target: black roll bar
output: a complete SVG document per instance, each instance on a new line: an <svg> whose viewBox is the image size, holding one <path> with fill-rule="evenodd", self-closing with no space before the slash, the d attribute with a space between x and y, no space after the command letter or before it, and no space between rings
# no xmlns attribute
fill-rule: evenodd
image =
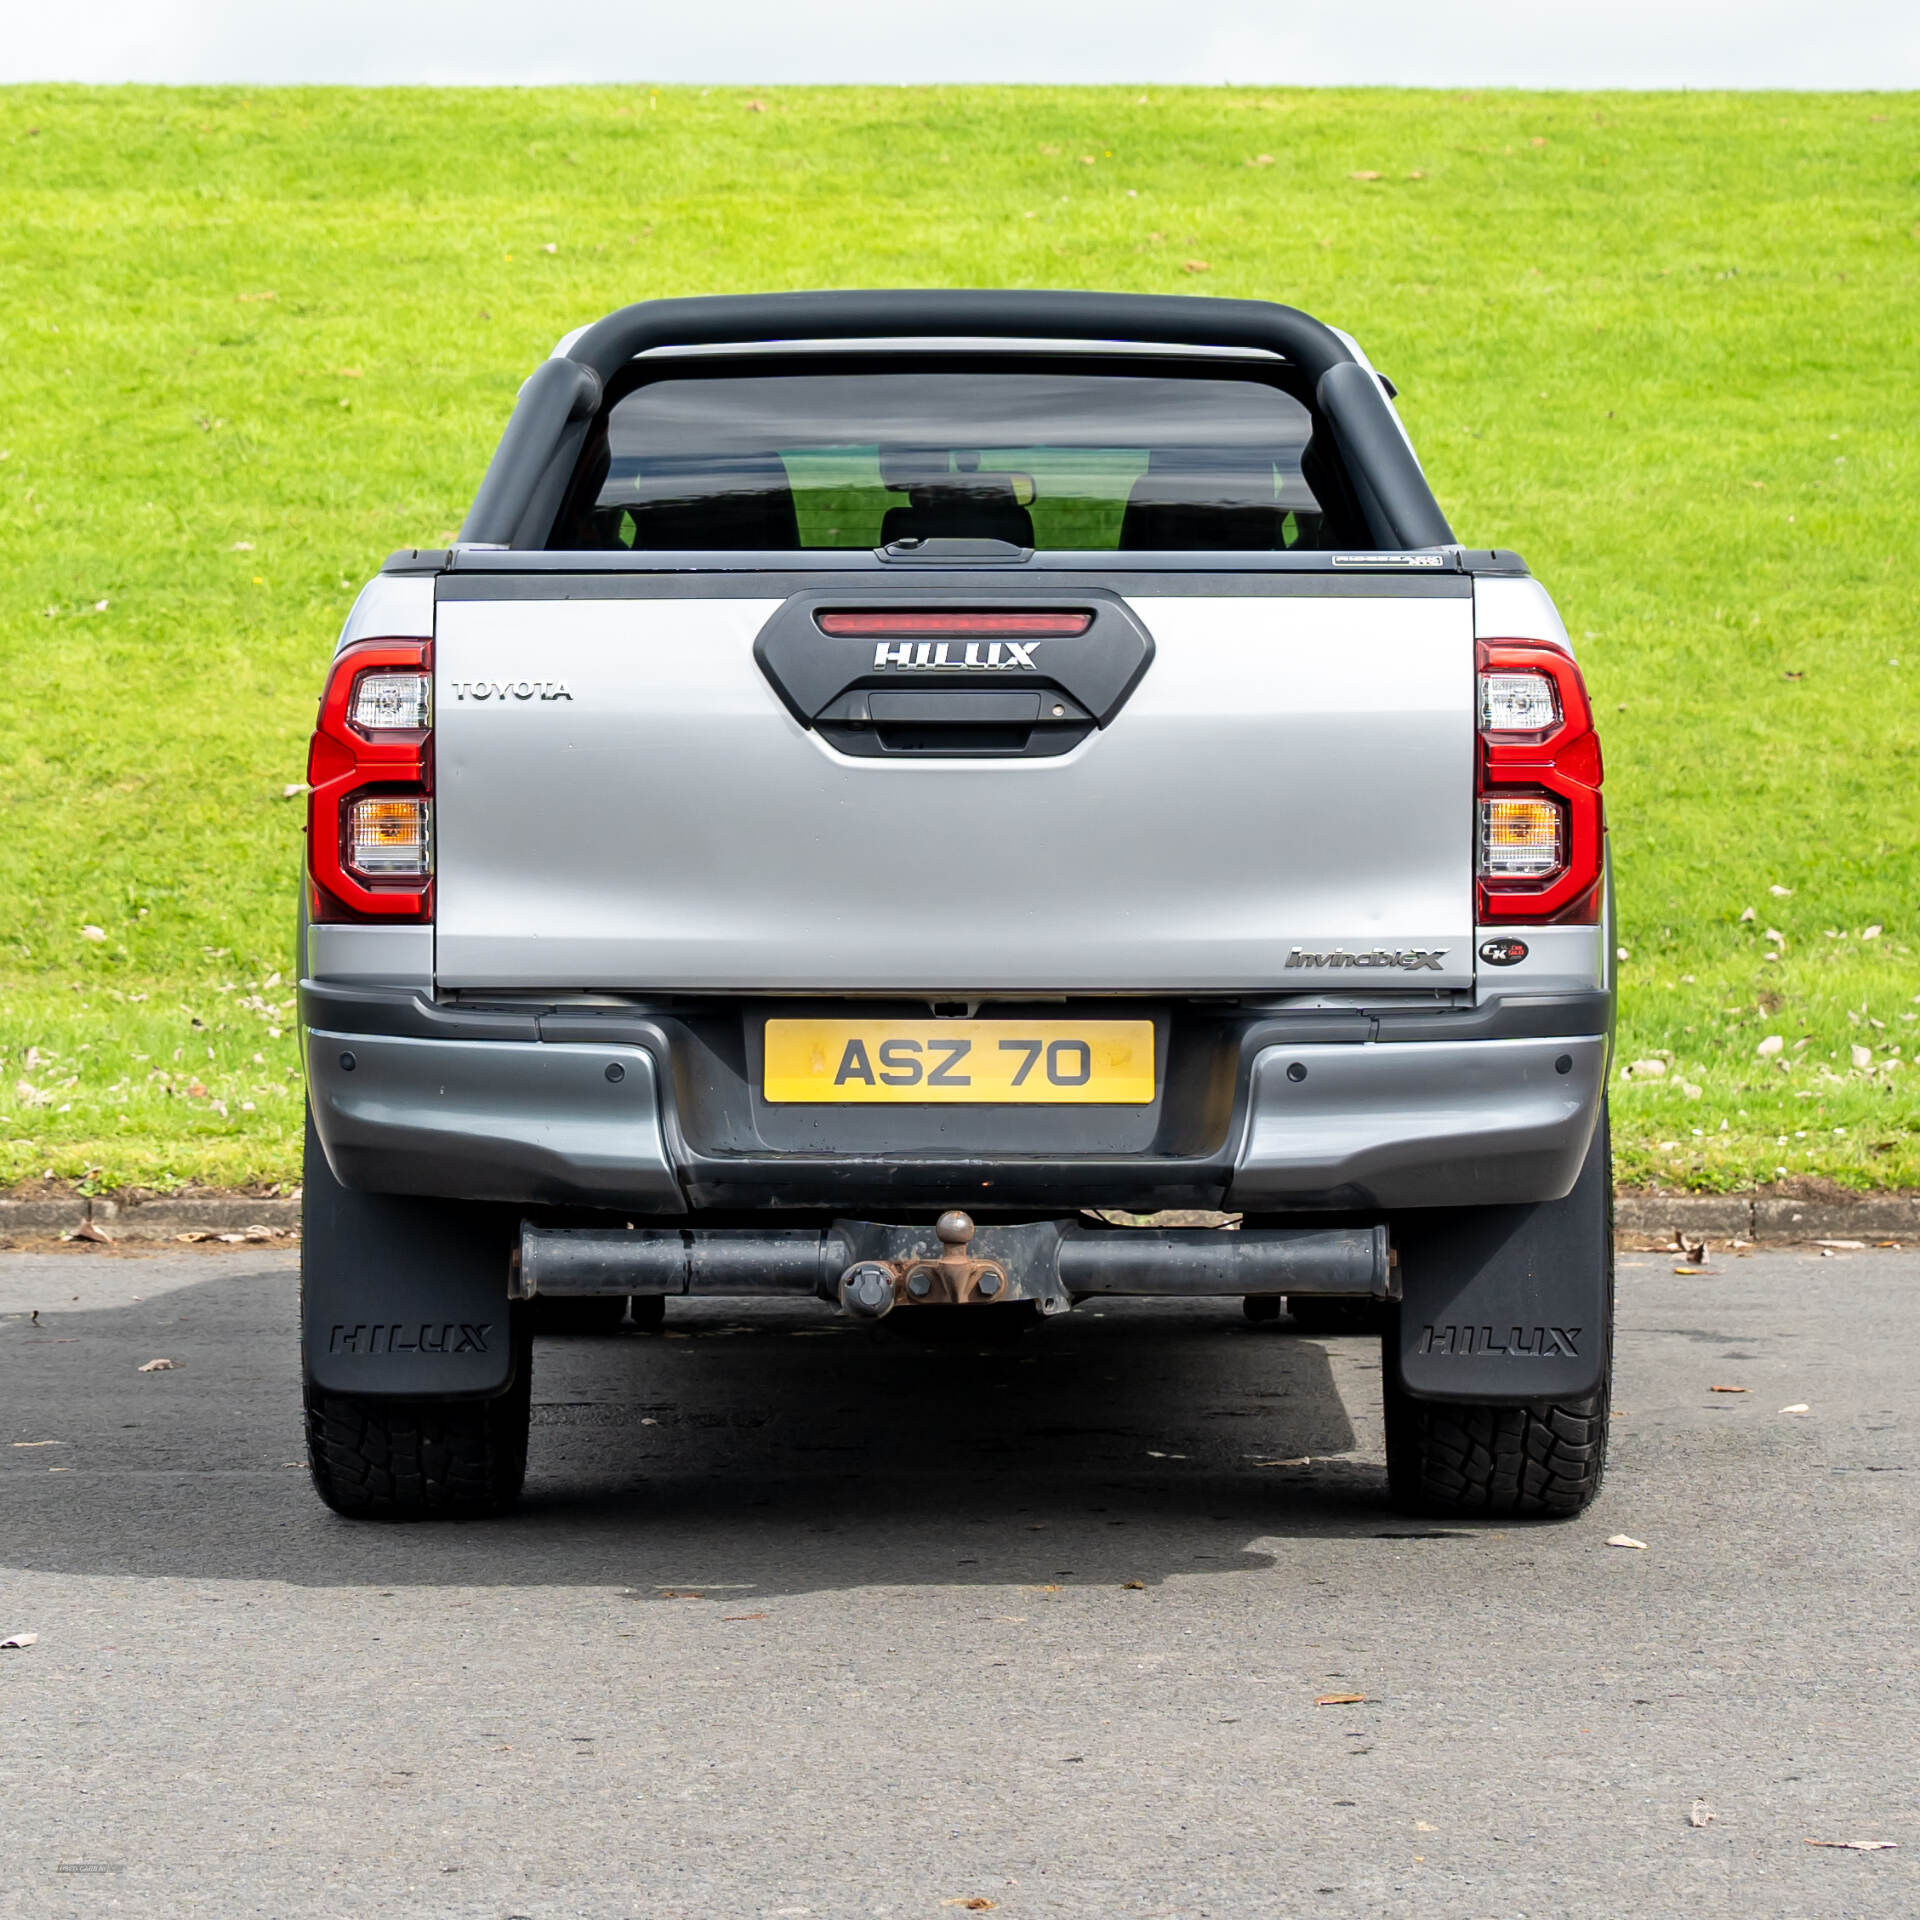
<svg viewBox="0 0 1920 1920"><path fill-rule="evenodd" d="M525 384L459 537L464 544L529 547L543 540L608 382L638 354L664 346L757 344L796 340L918 337L1059 339L1262 349L1277 354L1312 378L1317 409L1331 426L1377 538L1385 547L1411 549L1453 544L1454 537L1380 388L1331 329L1297 309L1266 301L1074 291L900 290L798 293L665 299L631 304L586 329L563 356L545 362Z"/></svg>

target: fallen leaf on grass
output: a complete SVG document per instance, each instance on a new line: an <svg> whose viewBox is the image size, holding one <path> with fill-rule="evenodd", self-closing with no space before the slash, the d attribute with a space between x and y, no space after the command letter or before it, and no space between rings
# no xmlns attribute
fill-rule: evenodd
<svg viewBox="0 0 1920 1920"><path fill-rule="evenodd" d="M1714 1393L1731 1394L1748 1394L1751 1390L1742 1386L1726 1385L1712 1385L1708 1390Z"/></svg>
<svg viewBox="0 0 1920 1920"><path fill-rule="evenodd" d="M1697 1799L1693 1803L1688 1816L1689 1825L1696 1829L1704 1828L1715 1820L1716 1816L1708 1802L1703 1799Z"/></svg>
<svg viewBox="0 0 1920 1920"><path fill-rule="evenodd" d="M1621 1533L1609 1536L1605 1543L1609 1547L1645 1551L1649 1550L1647 1543Z"/></svg>
<svg viewBox="0 0 1920 1920"><path fill-rule="evenodd" d="M1317 1697L1314 1702L1315 1708L1339 1705L1365 1704L1368 1697L1361 1693L1341 1693Z"/></svg>
<svg viewBox="0 0 1920 1920"><path fill-rule="evenodd" d="M1783 1407L1779 1411L1783 1414L1802 1414L1810 1412L1810 1407L1808 1403L1794 1403Z"/></svg>
<svg viewBox="0 0 1920 1920"><path fill-rule="evenodd" d="M768 1612L762 1611L732 1616L722 1616L722 1623L733 1623L763 1620L769 1617Z"/></svg>
<svg viewBox="0 0 1920 1920"><path fill-rule="evenodd" d="M1881 1840L1824 1840L1808 1838L1804 1843L1810 1846L1822 1848L1868 1852L1896 1849L1898 1843Z"/></svg>
<svg viewBox="0 0 1920 1920"><path fill-rule="evenodd" d="M1366 169L1351 172L1349 177L1356 181L1376 181L1382 177L1381 172L1377 170Z"/></svg>
<svg viewBox="0 0 1920 1920"><path fill-rule="evenodd" d="M38 1634L33 1632L21 1632L0 1640L0 1650L8 1649L21 1650L31 1647L37 1642Z"/></svg>
<svg viewBox="0 0 1920 1920"><path fill-rule="evenodd" d="M1192 259L1183 262L1183 271L1190 273L1204 273L1210 271L1210 263L1204 260Z"/></svg>

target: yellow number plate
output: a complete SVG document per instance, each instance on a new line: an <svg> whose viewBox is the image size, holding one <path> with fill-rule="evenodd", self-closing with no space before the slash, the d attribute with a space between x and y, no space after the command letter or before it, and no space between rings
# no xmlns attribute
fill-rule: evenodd
<svg viewBox="0 0 1920 1920"><path fill-rule="evenodd" d="M1145 1104L1154 1094L1154 1024L1147 1020L1062 1022L1001 1020L856 1021L823 1019L769 1019L765 1032L765 1097L771 1102Z"/></svg>

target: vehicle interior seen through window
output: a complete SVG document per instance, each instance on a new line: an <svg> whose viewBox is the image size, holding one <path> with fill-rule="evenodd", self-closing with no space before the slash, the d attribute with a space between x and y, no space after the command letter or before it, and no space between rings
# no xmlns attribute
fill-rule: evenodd
<svg viewBox="0 0 1920 1920"><path fill-rule="evenodd" d="M974 358L891 355L885 362L810 356L640 362L594 427L549 545L562 550L869 550L908 540L995 540L1023 549L1088 551L1278 551L1374 545L1308 407L1281 386L1282 369L1220 359Z"/></svg>

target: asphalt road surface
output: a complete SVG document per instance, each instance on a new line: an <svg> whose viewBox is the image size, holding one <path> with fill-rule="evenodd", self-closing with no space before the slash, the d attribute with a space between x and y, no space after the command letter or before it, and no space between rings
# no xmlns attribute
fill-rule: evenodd
<svg viewBox="0 0 1920 1920"><path fill-rule="evenodd" d="M1375 1346L1246 1327L1234 1306L1147 1303L1078 1312L1007 1347L929 1346L803 1307L673 1307L666 1337L543 1341L536 1358L533 1460L524 1510L494 1525L367 1526L328 1516L301 1470L291 1255L0 1255L0 1634L39 1637L0 1656L0 1914L29 1916L904 1916L1596 1915L1909 1915L1920 1910L1920 1690L1916 1686L1920 1256L1752 1254L1690 1279L1650 1254L1623 1264L1613 1470L1594 1512L1573 1525L1409 1523L1385 1506ZM1881 1852L1811 1847L1808 1840L1897 1842Z"/></svg>

